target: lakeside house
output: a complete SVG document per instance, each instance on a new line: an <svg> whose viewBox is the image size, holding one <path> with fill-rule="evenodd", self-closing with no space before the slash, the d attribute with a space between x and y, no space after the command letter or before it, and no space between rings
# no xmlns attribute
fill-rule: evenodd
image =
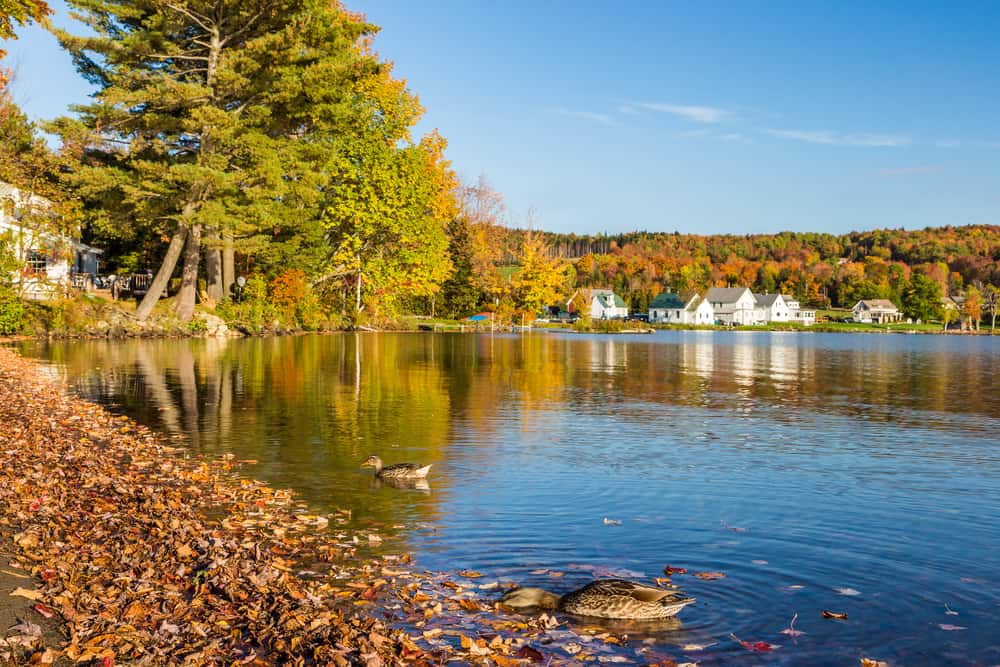
<svg viewBox="0 0 1000 667"><path fill-rule="evenodd" d="M860 300L852 309L852 318L854 322L861 323L870 323L881 324L902 321L902 314L892 302L886 299L869 299L867 300Z"/></svg>
<svg viewBox="0 0 1000 667"><path fill-rule="evenodd" d="M810 326L815 323L816 315L816 310L803 310L799 301L794 297L790 295L781 295L786 304L791 314L791 321L801 324L805 326Z"/></svg>
<svg viewBox="0 0 1000 667"><path fill-rule="evenodd" d="M656 296L648 307L650 322L678 324L712 325L715 320L714 310L711 303L694 293L685 298L678 294L670 292L665 292Z"/></svg>
<svg viewBox="0 0 1000 667"><path fill-rule="evenodd" d="M14 281L22 295L27 298L42 300L50 298L59 293L60 289L72 286L84 288L89 287L98 271L100 250L63 235L32 228L25 220L31 216L45 217L52 208L51 201L38 195L27 193L10 184L0 182L0 237L5 237L21 267L16 273Z"/></svg>
<svg viewBox="0 0 1000 667"><path fill-rule="evenodd" d="M791 318L790 310L782 295L778 294L764 293L766 294L754 294L756 309L757 323L782 322L788 322Z"/></svg>
<svg viewBox="0 0 1000 667"><path fill-rule="evenodd" d="M586 302L589 302L591 318L596 320L607 319L625 319L629 314L628 306L622 298L609 289L593 288L576 291L567 303L567 312L573 312L572 302L578 294L582 294Z"/></svg>
<svg viewBox="0 0 1000 667"><path fill-rule="evenodd" d="M713 309L715 321L720 324L735 325L751 325L757 323L762 316L758 311L756 299L749 288L722 288L714 287L709 289L704 298L710 304Z"/></svg>

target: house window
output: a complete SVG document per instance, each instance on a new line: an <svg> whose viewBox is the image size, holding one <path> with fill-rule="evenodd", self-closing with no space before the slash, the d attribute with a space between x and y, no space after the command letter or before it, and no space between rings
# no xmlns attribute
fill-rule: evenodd
<svg viewBox="0 0 1000 667"><path fill-rule="evenodd" d="M33 250L29 250L27 257L27 270L31 273L43 273L46 271L48 263L48 257L46 254Z"/></svg>

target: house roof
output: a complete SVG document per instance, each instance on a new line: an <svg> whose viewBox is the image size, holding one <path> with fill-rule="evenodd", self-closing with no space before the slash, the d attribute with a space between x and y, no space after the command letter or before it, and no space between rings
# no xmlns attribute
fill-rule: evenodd
<svg viewBox="0 0 1000 667"><path fill-rule="evenodd" d="M681 309L685 308L686 304L682 299L680 295L672 292L663 292L656 296L649 304L650 309L656 308L663 309Z"/></svg>
<svg viewBox="0 0 1000 667"><path fill-rule="evenodd" d="M886 299L869 299L859 301L854 307L855 309L862 306L870 310L898 310L898 308L890 301Z"/></svg>
<svg viewBox="0 0 1000 667"><path fill-rule="evenodd" d="M772 307L781 295L768 293L769 294L754 294L755 302L760 306L767 308Z"/></svg>
<svg viewBox="0 0 1000 667"><path fill-rule="evenodd" d="M616 307L621 308L627 308L627 305L621 297L609 290L603 290L608 293L596 294L593 296L606 308Z"/></svg>
<svg viewBox="0 0 1000 667"><path fill-rule="evenodd" d="M793 302L798 302L799 300L798 298L792 295L782 294L782 298L786 303Z"/></svg>
<svg viewBox="0 0 1000 667"><path fill-rule="evenodd" d="M686 310L690 312L694 312L705 300L701 297L696 294L688 301Z"/></svg>
<svg viewBox="0 0 1000 667"><path fill-rule="evenodd" d="M722 288L714 287L709 289L704 298L713 303L735 303L746 292L750 290L746 287L738 288Z"/></svg>

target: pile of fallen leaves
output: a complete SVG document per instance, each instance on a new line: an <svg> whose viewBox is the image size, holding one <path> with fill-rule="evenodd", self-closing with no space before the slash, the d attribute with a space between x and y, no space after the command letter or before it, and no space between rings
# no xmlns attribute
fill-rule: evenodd
<svg viewBox="0 0 1000 667"><path fill-rule="evenodd" d="M62 618L69 634L65 646L36 651L29 659L43 665L59 658L110 665L122 660L132 664L311 664L380 664L407 651L405 634L344 604L345 596L330 583L351 574L333 564L353 550L353 537L326 528L329 519L307 515L289 494L237 476L235 461L191 458L164 444L147 429L91 403L68 397L59 385L44 378L36 365L0 348L0 527L4 540L18 555L15 563L38 577L40 588L22 590L42 616ZM330 564L321 578L296 577L297 563Z"/></svg>

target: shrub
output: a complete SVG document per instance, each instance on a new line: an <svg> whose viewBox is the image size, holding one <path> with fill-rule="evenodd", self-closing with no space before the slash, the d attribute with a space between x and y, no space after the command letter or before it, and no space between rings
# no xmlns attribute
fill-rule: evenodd
<svg viewBox="0 0 1000 667"><path fill-rule="evenodd" d="M0 287L0 334L8 335L16 333L20 331L24 323L24 305L13 291L4 287Z"/></svg>

